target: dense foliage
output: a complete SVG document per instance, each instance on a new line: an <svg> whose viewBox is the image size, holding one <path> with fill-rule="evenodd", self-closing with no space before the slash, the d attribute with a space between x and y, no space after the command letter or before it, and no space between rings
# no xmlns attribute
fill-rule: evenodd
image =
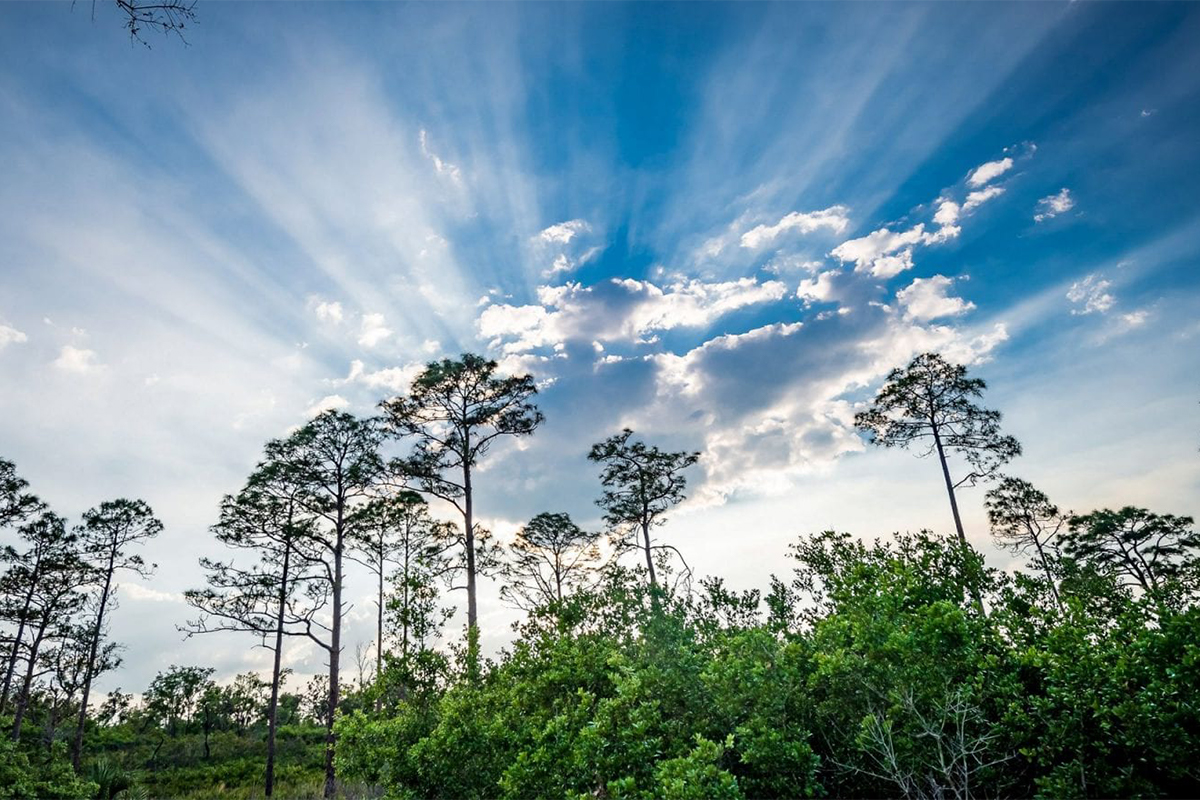
<svg viewBox="0 0 1200 800"><path fill-rule="evenodd" d="M702 454L659 450L625 430L592 447L607 531L584 531L563 511L537 513L504 545L475 521L473 470L494 439L531 435L542 420L531 378L496 378L496 363L473 356L430 364L408 396L385 401L381 420L328 411L271 443L239 492L224 498L212 533L229 558L202 558L208 586L184 594L198 616L178 629L189 636L236 632L273 653L271 673L220 678L213 667L181 664L162 671L135 697L118 689L89 702L92 681L121 662L107 625L119 606L116 576L153 570L139 553L163 528L141 500L104 501L72 527L32 494L12 463L0 459L0 527L12 534L1 553L0 798L270 797L515 798L1025 797L1200 797L1200 538L1192 519L1130 506L1074 515L1027 481L996 471L1020 453L1019 443L1000 432L1001 414L977 404L986 384L931 353L892 373L858 424L883 446L926 446L936 453L956 526L952 535L898 533L869 543L835 531L799 537L766 588L739 591L692 573L679 548L655 534L685 493L688 471ZM365 566L374 603L374 640L356 647L357 679L348 683L342 670L345 561ZM480 654L474 578L489 573L502 581L501 600L524 612L510 645L489 661ZM983 502L998 547L1031 559L1023 570L991 568L963 534L956 489L992 482ZM287 643L297 638L326 654L328 670L290 692ZM463 636L447 631L451 592L464 591L469 609ZM436 517L428 497L459 511L463 527ZM951 456L967 465L966 477L951 480Z"/></svg>

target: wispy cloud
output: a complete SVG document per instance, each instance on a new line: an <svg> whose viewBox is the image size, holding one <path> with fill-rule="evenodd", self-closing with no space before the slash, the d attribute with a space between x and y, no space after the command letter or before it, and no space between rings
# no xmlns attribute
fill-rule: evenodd
<svg viewBox="0 0 1200 800"><path fill-rule="evenodd" d="M1075 207L1075 202L1068 188L1064 187L1059 192L1040 199L1037 203L1037 210L1034 216L1034 220L1039 223L1067 212Z"/></svg>

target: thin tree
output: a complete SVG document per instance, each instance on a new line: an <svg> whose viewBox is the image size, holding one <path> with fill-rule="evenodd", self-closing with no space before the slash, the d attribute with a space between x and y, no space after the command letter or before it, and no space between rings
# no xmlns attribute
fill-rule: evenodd
<svg viewBox="0 0 1200 800"><path fill-rule="evenodd" d="M342 619L346 610L343 606L344 561L349 543L352 516L357 506L377 495L385 473L379 450L383 433L374 419L360 419L348 413L332 410L319 415L286 439L268 443L266 460L274 463L282 476L298 487L296 503L315 522L305 533L305 549L322 572L330 594L331 622L326 632L327 638L314 632L314 624L311 620L306 634L329 655L324 797L333 797L336 791L334 756L335 738L333 725L340 697L340 667Z"/></svg>
<svg viewBox="0 0 1200 800"><path fill-rule="evenodd" d="M1138 588L1162 606L1166 603L1171 581L1197 565L1197 556L1200 552L1200 533L1191 528L1195 520L1189 516L1160 515L1141 508L1128 506L1117 511L1103 509L1072 517L1069 522L1069 529L1063 538L1063 549L1070 557L1094 565L1099 571L1111 574L1126 585Z"/></svg>
<svg viewBox="0 0 1200 800"><path fill-rule="evenodd" d="M6 710L21 649L25 644L27 628L34 614L34 604L46 581L66 565L77 563L78 541L76 535L67 531L64 520L51 512L43 512L40 516L18 529L18 537L29 546L22 553L10 545L0 550L0 561L10 564L0 581L0 618L15 625L15 631L10 642L6 660L3 684L0 688L0 714ZM82 575L77 573L75 577L83 584Z"/></svg>
<svg viewBox="0 0 1200 800"><path fill-rule="evenodd" d="M561 604L565 596L573 589L584 584L600 558L597 542L601 533L585 531L573 522L568 514L543 512L538 514L519 530L509 549L509 557L504 569L507 584L501 588L501 595L517 607L527 611L552 604Z"/></svg>
<svg viewBox="0 0 1200 800"><path fill-rule="evenodd" d="M412 588L412 577L419 568L424 577L446 578L456 572L455 565L446 552L458 543L452 526L430 518L425 500L416 492L404 490L394 495L374 499L354 512L351 531L352 547L351 557L368 568L376 578L376 627L375 674L377 678L382 674L385 645L384 620L388 605L386 586L391 565L402 575L395 583L402 595L397 604L403 609L408 609L408 593ZM408 617L402 610L396 619L401 626L399 634L403 649L408 647Z"/></svg>
<svg viewBox="0 0 1200 800"><path fill-rule="evenodd" d="M1056 541L1071 515L1062 513L1046 494L1022 479L1005 475L985 496L985 505L993 538L1003 548L1017 554L1034 554L1045 576L1057 606L1062 609L1063 605L1051 567L1051 551L1057 551Z"/></svg>
<svg viewBox="0 0 1200 800"><path fill-rule="evenodd" d="M88 657L84 666L82 693L72 751L72 763L79 769L91 686L96 673L96 665L107 611L115 589L113 578L119 572L129 572L145 577L151 575L156 565L147 563L131 549L162 533L163 526L146 503L140 500L119 499L105 502L84 513L82 526L78 529L82 556L93 568L100 587L95 610L95 619L88 637Z"/></svg>
<svg viewBox="0 0 1200 800"><path fill-rule="evenodd" d="M924 448L917 455L924 457L936 452L940 464L958 538L964 547L967 543L956 497L956 489L991 479L1003 465L1021 453L1021 447L1017 439L1000 433L1001 412L982 408L977 402L987 385L982 379L968 377L965 366L949 363L937 352L917 355L905 368L892 370L869 408L855 415L855 427L871 434L872 443L883 447ZM962 454L969 468L968 473L956 481L952 479L947 458L950 453Z"/></svg>
<svg viewBox="0 0 1200 800"><path fill-rule="evenodd" d="M676 547L653 544L651 532L654 527L665 523L665 513L685 498L686 479L682 472L700 459L700 452L667 452L639 441L631 441L633 430L626 428L620 433L592 446L588 459L604 465L600 478L604 491L597 503L605 512L605 520L617 533L616 542L619 548L638 547L643 551L651 587L658 587L653 556L656 550L670 549L683 558ZM642 541L639 545L629 541L639 534Z"/></svg>
<svg viewBox="0 0 1200 800"><path fill-rule="evenodd" d="M421 491L452 503L462 515L466 563L468 641L478 639L477 564L473 470L499 436L529 436L545 418L531 400L538 392L532 376L496 377L497 362L472 354L463 354L460 359L429 363L413 383L409 394L380 404L393 433L417 438L414 453L398 465Z"/></svg>
<svg viewBox="0 0 1200 800"><path fill-rule="evenodd" d="M51 543L41 565L39 580L29 596L22 622L28 625L29 641L20 643L24 649L25 670L21 687L16 697L12 737L13 741L19 741L24 718L30 702L33 683L40 667L45 667L43 647L71 635L70 620L83 605L84 597L77 589L87 582L87 568L79 559L75 549L76 541L74 535L68 531L63 519L47 512L31 525L41 529L35 536Z"/></svg>
<svg viewBox="0 0 1200 800"><path fill-rule="evenodd" d="M267 712L268 728L264 795L271 797L274 786L278 700L283 671L282 658L284 636L306 636L313 620L323 607L324 593L299 593L300 587L314 579L313 564L305 549L312 520L304 515L296 499L298 485L287 480L287 472L268 462L260 465L238 496L227 496L222 503L220 521L212 527L217 539L230 549L251 551L257 555L257 562L246 568L202 557L200 564L207 573L207 587L185 592L186 601L201 612L201 617L182 627L188 637L198 634L222 631L245 631L259 637L260 645L274 653Z"/></svg>

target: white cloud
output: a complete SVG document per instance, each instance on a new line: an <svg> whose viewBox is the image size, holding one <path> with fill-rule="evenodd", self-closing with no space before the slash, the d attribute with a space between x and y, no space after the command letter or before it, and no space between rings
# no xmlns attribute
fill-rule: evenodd
<svg viewBox="0 0 1200 800"><path fill-rule="evenodd" d="M1012 158L1007 157L1003 159L984 163L974 170L969 176L967 180L970 185L976 187L982 186L1011 169L1014 163Z"/></svg>
<svg viewBox="0 0 1200 800"><path fill-rule="evenodd" d="M314 310L318 319L324 322L330 322L339 323L343 320L344 316L342 305L338 302L322 301L316 303Z"/></svg>
<svg viewBox="0 0 1200 800"><path fill-rule="evenodd" d="M991 199L1001 195L1005 192L1005 188L998 186L990 186L982 189L970 192L967 197L962 206L963 212L968 212L981 205L985 202Z"/></svg>
<svg viewBox="0 0 1200 800"><path fill-rule="evenodd" d="M393 331L387 327L384 315L380 313L368 313L362 315L358 344L370 348L392 335Z"/></svg>
<svg viewBox="0 0 1200 800"><path fill-rule="evenodd" d="M946 295L953 283L953 279L940 275L936 275L927 279L917 278L907 287L897 293L896 299L905 310L906 316L915 320L925 321L950 316L959 316L973 309L975 305L958 297Z"/></svg>
<svg viewBox="0 0 1200 800"><path fill-rule="evenodd" d="M349 371L346 377L342 379L330 381L333 385L343 385L353 383L358 383L373 389L385 389L395 393L401 393L408 389L412 381L421 371L425 367L421 362L415 362L402 366L383 368L373 371L368 371L363 361L355 358L351 363Z"/></svg>
<svg viewBox="0 0 1200 800"><path fill-rule="evenodd" d="M567 244L579 234L589 232L591 227L584 219L574 219L552 225L539 232L534 238L550 244Z"/></svg>
<svg viewBox="0 0 1200 800"><path fill-rule="evenodd" d="M27 334L8 325L0 324L0 349L4 349L7 345L15 343L23 343L27 341Z"/></svg>
<svg viewBox="0 0 1200 800"><path fill-rule="evenodd" d="M150 602L183 602L183 597L179 594L161 591L138 583L121 583L120 588L123 595L135 601Z"/></svg>
<svg viewBox="0 0 1200 800"><path fill-rule="evenodd" d="M304 412L307 417L314 417L326 411L346 408L350 405L349 401L345 398L337 394L328 395L312 403Z"/></svg>
<svg viewBox="0 0 1200 800"><path fill-rule="evenodd" d="M1081 280L1073 283L1066 294L1066 298L1078 307L1072 309L1072 314L1084 315L1096 312L1105 313L1113 307L1116 301L1115 296L1108 291L1111 286L1111 282L1101 278L1098 274L1092 273Z"/></svg>
<svg viewBox="0 0 1200 800"><path fill-rule="evenodd" d="M517 353L577 340L589 342L622 341L630 343L648 343L647 334L679 328L703 328L723 315L746 306L783 299L788 291L782 281L759 282L753 278L744 278L736 281L708 282L697 280L680 281L663 288L650 282L631 279L613 279L588 288L574 282L558 286L541 286L538 291L539 303L521 306L494 304L484 309L477 323L479 334L508 353Z"/></svg>
<svg viewBox="0 0 1200 800"><path fill-rule="evenodd" d="M1064 187L1057 193L1040 199L1037 203L1037 212L1034 217L1035 221L1039 223L1045 220L1053 218L1074 208L1075 202L1070 193L1069 189Z"/></svg>
<svg viewBox="0 0 1200 800"><path fill-rule="evenodd" d="M840 274L840 271L833 270L820 273L813 278L801 281L796 292L796 297L807 302L825 302L831 298L833 290L832 279Z"/></svg>
<svg viewBox="0 0 1200 800"><path fill-rule="evenodd" d="M821 228L826 228L836 233L842 233L850 223L846 215L848 209L840 204L822 210L803 213L799 212L790 212L773 225L761 224L743 234L740 241L742 247L755 249L769 243L786 231L795 230L803 234L812 232Z"/></svg>
<svg viewBox="0 0 1200 800"><path fill-rule="evenodd" d="M895 255L878 257L872 261L870 271L873 276L880 278L890 278L912 268L914 264L912 256L913 252L910 247Z"/></svg>
<svg viewBox="0 0 1200 800"><path fill-rule="evenodd" d="M895 232L885 228L878 229L862 237L845 241L831 251L831 255L844 263L855 262L855 271L860 272L868 271L879 277L897 273L911 267L911 250L906 258L907 266L891 261L876 266L876 261L880 258L925 241L926 237L924 224L918 224L907 231Z"/></svg>
<svg viewBox="0 0 1200 800"><path fill-rule="evenodd" d="M938 209L933 218L934 222L942 226L954 226L958 220L960 212L960 208L959 204L949 199L943 198L938 202Z"/></svg>
<svg viewBox="0 0 1200 800"><path fill-rule="evenodd" d="M81 374L91 373L104 368L97 361L97 354L91 350L79 348L69 345L64 345L61 350L59 356L52 364L63 371Z"/></svg>
<svg viewBox="0 0 1200 800"><path fill-rule="evenodd" d="M441 158L429 148L427 130L421 129L419 133L419 139L421 151L424 156L432 162L437 173L446 177L456 184L461 184L462 179L460 169L455 165L445 161Z"/></svg>

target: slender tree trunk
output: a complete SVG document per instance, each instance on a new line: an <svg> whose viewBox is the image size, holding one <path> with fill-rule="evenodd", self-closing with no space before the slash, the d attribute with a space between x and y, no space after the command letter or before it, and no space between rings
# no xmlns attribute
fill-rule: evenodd
<svg viewBox="0 0 1200 800"><path fill-rule="evenodd" d="M11 681L14 674L21 644L23 640L25 624L32 598L38 579L39 568L36 564L32 575L29 589L24 600L18 626L9 656L2 690L0 690L0 715L6 711L11 687Z"/></svg>
<svg viewBox="0 0 1200 800"><path fill-rule="evenodd" d="M1056 604L1060 611L1065 610L1052 574L1042 545L1035 536L1034 541L1038 556L1047 579Z"/></svg>
<svg viewBox="0 0 1200 800"><path fill-rule="evenodd" d="M476 589L475 543L473 524L473 503L470 467L464 463L463 471L464 477L464 511L465 539L467 562L468 628L478 628L478 619Z"/></svg>
<svg viewBox="0 0 1200 800"><path fill-rule="evenodd" d="M935 424L933 428L933 435L951 507L957 535L964 557L968 552L968 546L957 502L956 495L940 435ZM975 603L981 613L985 613L982 597L974 580L969 579L969 588Z"/></svg>
<svg viewBox="0 0 1200 800"><path fill-rule="evenodd" d="M940 435L935 427L933 433L936 447L949 499L957 535L960 542L965 548L967 542L960 515L953 483L949 470L948 465Z"/></svg>
<svg viewBox="0 0 1200 800"><path fill-rule="evenodd" d="M324 798L334 798L336 791L336 780L334 760L335 737L334 730L334 721L339 699L339 674L342 603L342 562L344 519L344 507L339 499L337 520L336 543L334 554L334 584L332 592L333 617L330 640L329 663L329 691L326 742Z"/></svg>
<svg viewBox="0 0 1200 800"><path fill-rule="evenodd" d="M644 543L644 548L650 583L652 588L657 588L656 574L652 558L651 540L649 530L650 527L648 522L643 520L641 525Z"/></svg>
<svg viewBox="0 0 1200 800"><path fill-rule="evenodd" d="M268 714L267 756L265 774L265 797L270 798L273 792L279 691L280 685L281 661L285 611L286 607L291 548L289 543L285 547L278 601L278 607L270 700Z"/></svg>
<svg viewBox="0 0 1200 800"><path fill-rule="evenodd" d="M76 730L72 750L72 764L77 772L80 767L84 730L87 718L89 697L105 609L111 587L115 552L110 551L108 566L89 649L89 657L85 667L85 676Z"/></svg>
<svg viewBox="0 0 1200 800"><path fill-rule="evenodd" d="M14 722L12 732L12 738L13 742L19 742L24 717L28 706L35 668L37 655L49 622L49 617L44 617L30 646L30 652L21 692L17 699Z"/></svg>

